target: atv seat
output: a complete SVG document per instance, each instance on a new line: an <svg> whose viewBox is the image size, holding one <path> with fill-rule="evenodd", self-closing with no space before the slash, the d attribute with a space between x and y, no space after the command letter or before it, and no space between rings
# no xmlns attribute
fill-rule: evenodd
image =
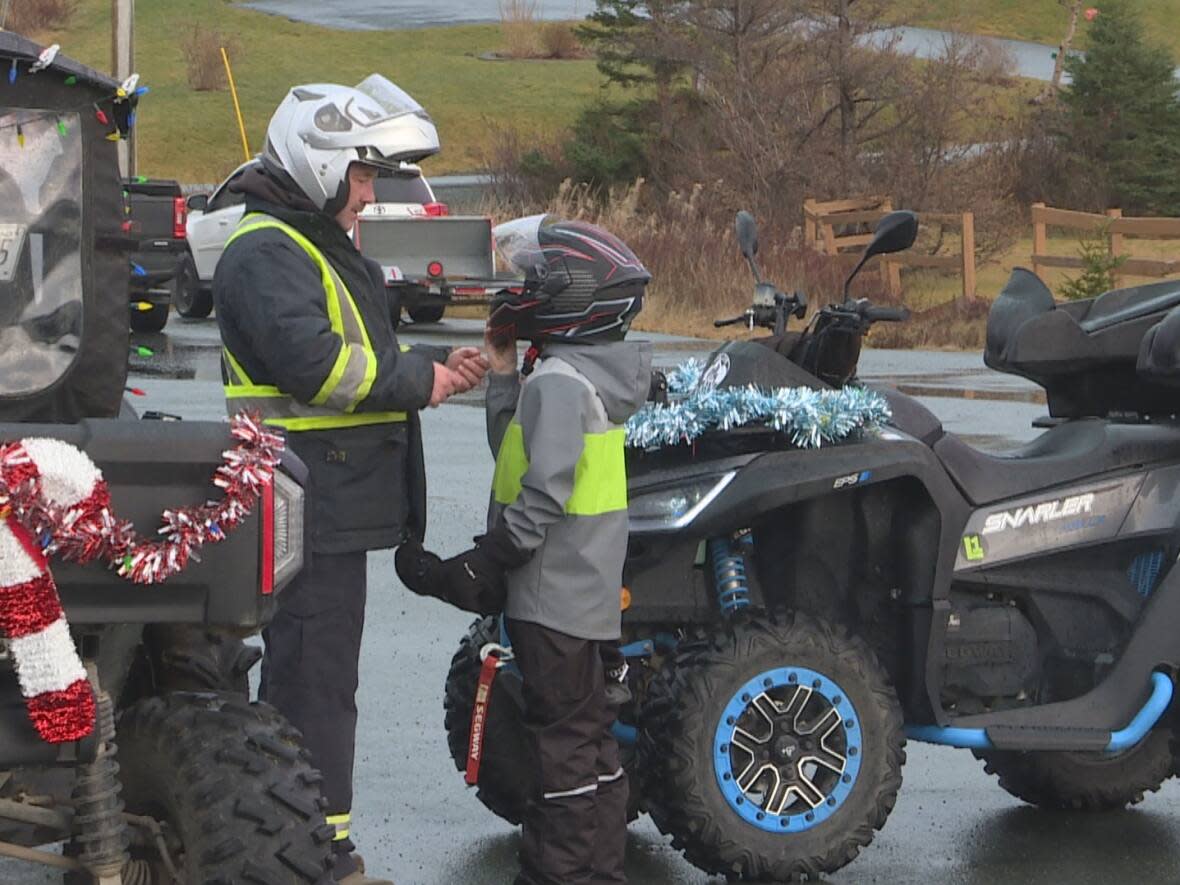
<svg viewBox="0 0 1180 885"><path fill-rule="evenodd" d="M1172 414L1180 411L1180 392L1175 385L1180 374L1174 370L1180 355L1165 352L1175 344L1173 336L1148 334L1180 305L1180 281L1174 280L1107 292L1097 298L1057 304L1047 286L1033 273L1017 267L989 312L984 362L991 368L1031 379L1046 389L1050 414L1056 417L1084 417L1123 413L1149 415ZM1147 337L1155 343L1151 355L1140 354Z"/></svg>
<svg viewBox="0 0 1180 885"><path fill-rule="evenodd" d="M1003 455L992 455L975 450L950 433L933 444L934 451L955 483L973 505L982 505L1017 497L1117 470L1164 461L1174 461L1180 453L1180 425L1113 424L1098 418L1066 422L1048 431L1027 445Z"/></svg>

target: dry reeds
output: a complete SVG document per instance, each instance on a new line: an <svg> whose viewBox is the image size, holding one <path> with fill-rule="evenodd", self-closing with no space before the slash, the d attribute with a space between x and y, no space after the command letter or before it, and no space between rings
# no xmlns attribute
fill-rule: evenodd
<svg viewBox="0 0 1180 885"><path fill-rule="evenodd" d="M654 277L636 328L689 335L714 335L712 320L736 315L750 306L754 281L738 249L731 220L717 221L703 186L684 194L672 194L654 206L644 207L645 185L641 180L626 188L615 189L605 196L589 188L565 181L553 198L541 204L526 205L489 200L480 209L499 221L518 215L545 212L561 217L585 220L609 230L630 245ZM759 236L762 242L759 261L764 275L786 291L802 289L816 308L839 297L844 267L837 261L803 247L799 232L764 229Z"/></svg>
<svg viewBox="0 0 1180 885"><path fill-rule="evenodd" d="M181 49L185 62L187 82L194 91L219 91L228 88L228 83L221 53L222 46L232 55L236 48L236 42L232 38L218 30L194 22L181 39Z"/></svg>
<svg viewBox="0 0 1180 885"><path fill-rule="evenodd" d="M0 26L8 30L30 36L63 29L69 25L77 10L79 0L11 0L7 3L0 2L0 12L7 8L7 14Z"/></svg>
<svg viewBox="0 0 1180 885"><path fill-rule="evenodd" d="M520 59L537 57L541 54L540 37L537 16L539 4L538 0L500 0L499 4L502 36L504 44L500 54L510 58Z"/></svg>

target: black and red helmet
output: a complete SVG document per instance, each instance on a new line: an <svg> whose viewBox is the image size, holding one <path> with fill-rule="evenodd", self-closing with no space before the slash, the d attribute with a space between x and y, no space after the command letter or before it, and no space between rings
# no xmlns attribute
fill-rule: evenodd
<svg viewBox="0 0 1180 885"><path fill-rule="evenodd" d="M490 335L498 340L594 342L622 339L641 308L645 287L652 277L637 257L619 238L587 222L562 220L550 215L537 215L511 221L495 227L496 250L504 268L523 278L523 288L503 291L492 300L489 321Z"/></svg>

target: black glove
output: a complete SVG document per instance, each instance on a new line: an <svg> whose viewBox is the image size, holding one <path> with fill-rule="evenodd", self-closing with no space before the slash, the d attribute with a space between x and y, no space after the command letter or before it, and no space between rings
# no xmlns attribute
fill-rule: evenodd
<svg viewBox="0 0 1180 885"><path fill-rule="evenodd" d="M669 398L668 384L666 374L657 370L653 370L651 376L647 401L662 405L667 405Z"/></svg>
<svg viewBox="0 0 1180 885"><path fill-rule="evenodd" d="M415 593L435 597L464 610L482 615L500 613L503 609L506 597L505 573L530 558L516 549L505 531L498 529L477 539L477 547L445 560L427 551L415 540L408 541L398 548L395 558L395 568L403 583Z"/></svg>

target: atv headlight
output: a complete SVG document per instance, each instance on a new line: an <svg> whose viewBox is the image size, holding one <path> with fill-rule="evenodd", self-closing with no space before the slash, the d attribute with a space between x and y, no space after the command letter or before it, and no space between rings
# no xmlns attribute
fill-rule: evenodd
<svg viewBox="0 0 1180 885"><path fill-rule="evenodd" d="M631 532L673 531L689 525L725 488L734 478L736 471L732 471L720 476L715 475L697 478L674 486L670 486L635 495L628 502L629 523Z"/></svg>

